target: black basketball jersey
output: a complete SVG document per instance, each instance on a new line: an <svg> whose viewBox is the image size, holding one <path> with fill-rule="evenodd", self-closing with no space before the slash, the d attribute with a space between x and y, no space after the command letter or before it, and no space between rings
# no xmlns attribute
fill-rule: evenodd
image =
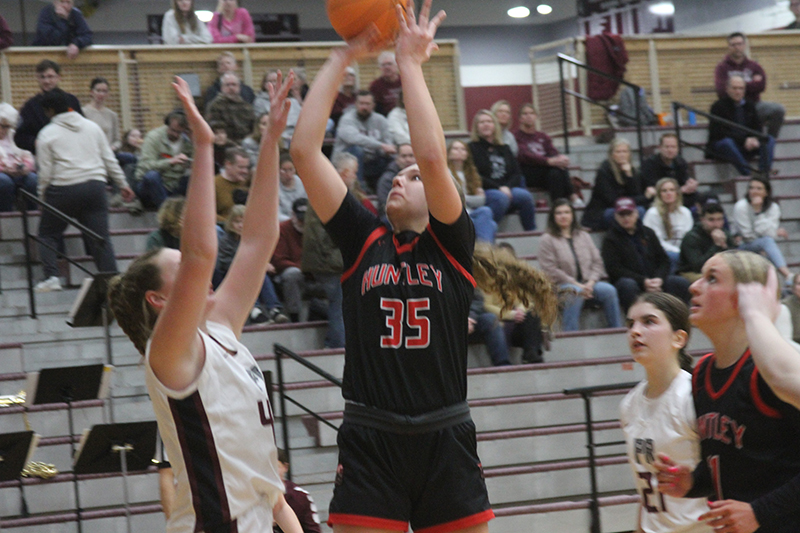
<svg viewBox="0 0 800 533"><path fill-rule="evenodd" d="M737 363L727 368L716 368L714 354L707 355L696 365L693 375L693 391L701 449L702 462L697 469L713 487L712 500L730 499L752 503L760 499L763 506L772 507L777 504L785 514L778 524L760 528L758 532L800 532L800 505L796 493L777 502L767 502L772 491L783 486L797 485L796 477L800 472L800 412L790 405L778 399L760 375L748 350Z"/></svg>
<svg viewBox="0 0 800 533"><path fill-rule="evenodd" d="M442 224L431 216L429 225L422 234L407 231L397 235L348 193L336 214L326 225L327 230L342 252L344 267L342 283L346 346L343 393L345 399L401 414L414 415L436 410L466 400L466 381L468 313L475 284L472 274L472 254L474 246L474 226L465 211L453 225Z"/></svg>

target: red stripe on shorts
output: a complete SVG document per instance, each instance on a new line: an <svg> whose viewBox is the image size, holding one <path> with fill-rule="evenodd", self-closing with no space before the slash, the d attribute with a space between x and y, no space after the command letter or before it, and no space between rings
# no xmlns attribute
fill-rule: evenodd
<svg viewBox="0 0 800 533"><path fill-rule="evenodd" d="M408 523L404 521L400 521L360 515L333 513L329 515L327 524L332 527L334 524L338 524L396 531L408 532Z"/></svg>
<svg viewBox="0 0 800 533"><path fill-rule="evenodd" d="M415 533L448 533L487 522L494 518L495 516L492 510L488 508L488 510L453 521L426 528L415 530Z"/></svg>

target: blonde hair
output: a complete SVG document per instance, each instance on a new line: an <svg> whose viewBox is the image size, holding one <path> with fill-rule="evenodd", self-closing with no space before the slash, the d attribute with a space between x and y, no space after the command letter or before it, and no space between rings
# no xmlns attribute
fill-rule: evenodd
<svg viewBox="0 0 800 533"><path fill-rule="evenodd" d="M466 160L464 161L462 171L463 171L466 185L466 193L472 195L476 194L478 189L482 187L482 180L475 166L469 146L466 142L457 139L450 142L447 147L448 166L454 178L457 178L457 172L450 160L449 155L455 143L459 143L463 145L467 154ZM456 179L457 184L461 189L460 180Z"/></svg>
<svg viewBox="0 0 800 533"><path fill-rule="evenodd" d="M237 204L232 207L226 220L224 226L224 230L227 232L234 232L233 226L233 222L238 219L242 219L244 217L246 206L241 204Z"/></svg>
<svg viewBox="0 0 800 533"><path fill-rule="evenodd" d="M478 121L480 116L485 115L491 117L495 127L492 140L492 144L497 145L503 145L502 131L493 113L489 110L485 109L480 109L473 117L471 133L471 141L476 142L482 140L478 133Z"/></svg>
<svg viewBox="0 0 800 533"><path fill-rule="evenodd" d="M159 228L174 236L179 238L182 230L182 216L185 202L185 198L181 196L167 198L162 204L157 213L157 220Z"/></svg>
<svg viewBox="0 0 800 533"><path fill-rule="evenodd" d="M613 153L616 148L622 145L627 146L630 154L631 148L630 142L622 138L615 138L609 143L608 156L608 161L611 167L611 169L617 183L620 185L624 185L624 179L620 168L613 158Z"/></svg>
<svg viewBox="0 0 800 533"><path fill-rule="evenodd" d="M745 283L756 282L766 286L767 280L767 276L772 264L764 257L751 251L733 250L727 250L717 254L726 264L731 270L736 283Z"/></svg>
<svg viewBox="0 0 800 533"><path fill-rule="evenodd" d="M510 119L513 123L513 112L511 104L506 100L502 99L497 101L493 104L490 109L492 114L496 114L497 110L503 105L507 106L509 111L509 115L512 117Z"/></svg>
<svg viewBox="0 0 800 533"><path fill-rule="evenodd" d="M666 177L659 180L656 184L656 193L654 201L654 206L662 219L662 223L668 239L674 238L672 224L669 216L670 212L669 206L664 203L660 196L662 187L670 182L676 187L676 197L675 206L681 206L683 201L682 193L678 182L673 178Z"/></svg>

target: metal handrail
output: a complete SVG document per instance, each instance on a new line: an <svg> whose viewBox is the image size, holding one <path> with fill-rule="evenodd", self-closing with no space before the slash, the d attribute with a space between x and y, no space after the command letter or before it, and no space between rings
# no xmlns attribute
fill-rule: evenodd
<svg viewBox="0 0 800 533"><path fill-rule="evenodd" d="M59 250L43 242L38 236L29 233L28 212L24 204L21 208L23 228L23 242L26 259L26 269L30 311L30 318L37 318L34 293L32 261L29 239L33 240L49 249L68 262L91 276L94 274ZM35 202L40 205L41 209L48 212L79 230L85 236L99 243L104 243L106 239L98 234L37 196L20 188L18 192L22 198Z"/></svg>
<svg viewBox="0 0 800 533"><path fill-rule="evenodd" d="M595 449L599 447L624 444L624 441L620 441L601 443L594 442L591 400L594 394L613 390L631 389L639 382L627 382L629 383L611 384L562 390L565 395L580 395L584 402L586 421L587 444L590 473L590 481L591 491L589 503L591 518L590 533L600 533L601 531L597 482L596 461Z"/></svg>
<svg viewBox="0 0 800 533"><path fill-rule="evenodd" d="M283 370L283 356L287 357L299 363L328 381L342 389L342 381L322 369L316 365L307 361L303 358L279 343L274 343L273 348L276 358L276 366L278 377L278 387L283 438L283 445L290 467L287 473L287 479L291 480L290 441L288 427L288 417L286 409L286 401L290 402L316 419L337 431L340 429L324 418L296 400L286 394Z"/></svg>
<svg viewBox="0 0 800 533"><path fill-rule="evenodd" d="M609 106L586 95L571 90L566 88L563 70L563 63L567 63L583 69L600 76L610 79L634 89L636 113L633 117L627 114L617 111L617 113L636 121L638 149L640 157L640 162L644 160L640 103L641 98L640 93L642 87L602 71L574 58L561 53L557 54L560 85L561 106L562 110L562 123L564 131L564 137L565 153L569 154L569 134L567 122L566 95L568 94L603 108L609 111Z"/></svg>

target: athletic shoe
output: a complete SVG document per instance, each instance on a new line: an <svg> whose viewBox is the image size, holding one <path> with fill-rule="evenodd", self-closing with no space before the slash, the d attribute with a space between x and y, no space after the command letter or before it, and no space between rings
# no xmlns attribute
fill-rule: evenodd
<svg viewBox="0 0 800 533"><path fill-rule="evenodd" d="M62 289L59 278L56 276L52 276L47 279L39 283L35 287L35 291L39 293L55 291L61 291Z"/></svg>
<svg viewBox="0 0 800 533"><path fill-rule="evenodd" d="M268 312L268 316L272 323L281 324L287 323L291 320L288 316L283 313L281 309L276 307L272 309Z"/></svg>
<svg viewBox="0 0 800 533"><path fill-rule="evenodd" d="M260 324L270 321L269 317L258 307L254 307L250 314L250 323L256 324Z"/></svg>

